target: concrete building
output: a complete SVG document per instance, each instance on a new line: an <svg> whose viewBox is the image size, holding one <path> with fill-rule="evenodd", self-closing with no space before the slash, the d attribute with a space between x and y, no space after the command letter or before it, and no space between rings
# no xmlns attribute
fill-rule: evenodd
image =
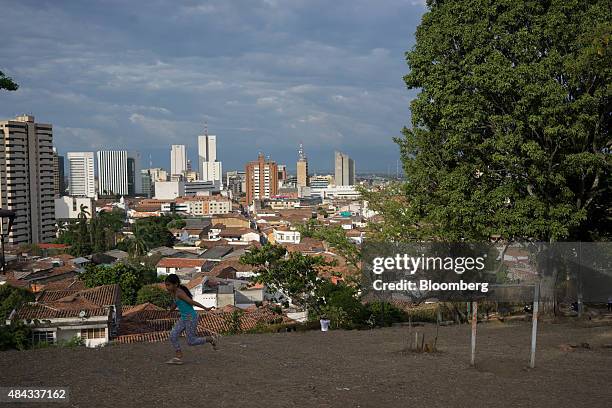
<svg viewBox="0 0 612 408"><path fill-rule="evenodd" d="M54 194L56 198L63 195L66 188L65 184L64 163L64 157L58 154L56 149L54 146L53 151L53 156L54 178Z"/></svg>
<svg viewBox="0 0 612 408"><path fill-rule="evenodd" d="M221 191L221 181L196 181L194 182L185 183L185 195L187 196L210 195Z"/></svg>
<svg viewBox="0 0 612 408"><path fill-rule="evenodd" d="M128 186L128 151L120 150L122 151L97 151L98 178L98 193L102 196L128 195L129 191Z"/></svg>
<svg viewBox="0 0 612 408"><path fill-rule="evenodd" d="M182 181L159 181L155 183L155 199L162 200L172 200L185 195L185 183Z"/></svg>
<svg viewBox="0 0 612 408"><path fill-rule="evenodd" d="M355 184L355 164L353 160L348 155L341 152L335 151L335 182L336 186L350 186Z"/></svg>
<svg viewBox="0 0 612 408"><path fill-rule="evenodd" d="M313 176L311 177L310 178L310 184L309 184L312 190L319 189L324 189L328 187L332 183L333 177L331 176Z"/></svg>
<svg viewBox="0 0 612 408"><path fill-rule="evenodd" d="M233 198L240 197L242 193L246 192L246 173L243 171L230 171L226 173L226 184L227 190L231 192Z"/></svg>
<svg viewBox="0 0 612 408"><path fill-rule="evenodd" d="M11 120L0 121L0 141L3 147L0 152L0 208L15 211L16 215L12 229L8 237L8 244L37 243L49 242L55 238L54 179L52 125L48 124L36 123L34 117L29 115L23 115ZM6 224L1 226L6 229Z"/></svg>
<svg viewBox="0 0 612 408"><path fill-rule="evenodd" d="M206 134L198 136L198 170L200 173L202 181L222 181L222 165L220 161L217 161L217 149L216 136Z"/></svg>
<svg viewBox="0 0 612 408"><path fill-rule="evenodd" d="M304 187L308 186L309 181L308 176L308 163L307 158L304 152L302 143L300 144L298 153L297 170L297 187Z"/></svg>
<svg viewBox="0 0 612 408"><path fill-rule="evenodd" d="M133 197L134 196L142 194L142 180L140 172L141 168L141 160L139 152L128 152L127 163L128 189L128 195Z"/></svg>
<svg viewBox="0 0 612 408"><path fill-rule="evenodd" d="M96 193L94 173L94 152L68 152L67 155L69 175L69 195L77 197L87 197L94 198Z"/></svg>
<svg viewBox="0 0 612 408"><path fill-rule="evenodd" d="M170 177L174 176L181 175L187 170L187 164L186 149L185 145L172 145L171 150L171 168Z"/></svg>
<svg viewBox="0 0 612 408"><path fill-rule="evenodd" d="M86 218L90 218L95 211L95 207L93 199L88 197L79 197L63 196L55 199L55 216L56 220L64 220L77 219L81 211L81 205L87 212Z"/></svg>
<svg viewBox="0 0 612 408"><path fill-rule="evenodd" d="M274 161L264 158L263 154L260 153L257 161L250 162L246 166L246 176L247 192L246 190L247 205L251 205L254 200L260 200L276 196L278 191L278 170L277 165Z"/></svg>

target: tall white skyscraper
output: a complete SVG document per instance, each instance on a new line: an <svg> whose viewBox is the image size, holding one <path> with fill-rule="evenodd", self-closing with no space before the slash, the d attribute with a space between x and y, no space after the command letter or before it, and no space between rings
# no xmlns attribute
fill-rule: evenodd
<svg viewBox="0 0 612 408"><path fill-rule="evenodd" d="M217 161L217 151L216 136L207 134L198 136L198 170L203 181L221 181L222 177L222 166L221 162Z"/></svg>
<svg viewBox="0 0 612 408"><path fill-rule="evenodd" d="M55 237L54 167L53 162L53 148L52 125L48 124L36 123L34 117L29 115L23 115L11 120L0 121L0 143L2 147L0 151L0 208L14 211L16 215L12 228L8 237L8 244L14 244L43 243L52 241ZM8 219L4 219L4 223L0 227L4 232L7 225Z"/></svg>
<svg viewBox="0 0 612 408"><path fill-rule="evenodd" d="M95 198L95 193L94 162L94 152L68 152L67 155L69 174L69 192L71 196L80 197L84 197Z"/></svg>
<svg viewBox="0 0 612 408"><path fill-rule="evenodd" d="M98 177L98 189L99 195L105 196L106 195L128 195L128 155L127 151L97 151Z"/></svg>
<svg viewBox="0 0 612 408"><path fill-rule="evenodd" d="M355 184L355 164L353 160L346 154L336 151L335 154L335 184L338 186L346 186Z"/></svg>
<svg viewBox="0 0 612 408"><path fill-rule="evenodd" d="M187 169L187 164L186 149L185 145L172 145L171 150L171 176L176 175L182 175Z"/></svg>

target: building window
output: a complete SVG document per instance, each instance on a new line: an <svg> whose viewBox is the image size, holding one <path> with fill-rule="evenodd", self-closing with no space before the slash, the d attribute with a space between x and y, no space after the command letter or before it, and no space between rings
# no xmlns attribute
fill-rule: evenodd
<svg viewBox="0 0 612 408"><path fill-rule="evenodd" d="M40 344L44 343L49 344L53 344L54 342L54 332L52 331L34 331L32 334L32 339L34 344Z"/></svg>
<svg viewBox="0 0 612 408"><path fill-rule="evenodd" d="M90 329L82 329L81 332L81 338L84 339L98 339L105 338L106 336L106 328L92 328Z"/></svg>

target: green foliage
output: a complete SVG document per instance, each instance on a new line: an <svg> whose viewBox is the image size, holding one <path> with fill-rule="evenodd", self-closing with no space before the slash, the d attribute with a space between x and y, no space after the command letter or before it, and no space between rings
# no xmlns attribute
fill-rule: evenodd
<svg viewBox="0 0 612 408"><path fill-rule="evenodd" d="M36 244L21 244L19 247L19 252L22 253L28 253L33 256L42 256L43 252L41 248Z"/></svg>
<svg viewBox="0 0 612 408"><path fill-rule="evenodd" d="M82 205L77 220L70 222L60 230L60 234L56 242L71 245L70 254L74 256L85 256L94 253L104 252L114 247L115 236L123 227L126 215L123 210L116 208L109 212L103 211L88 220L87 218L90 214L89 210L86 206Z"/></svg>
<svg viewBox="0 0 612 408"><path fill-rule="evenodd" d="M133 243L140 249L133 249L134 252L142 251L144 248L149 249L161 246L173 246L174 242L174 237L167 227L170 222L177 220L177 216L168 216L164 215L160 217L148 217L137 220L134 226L133 230L136 241Z"/></svg>
<svg viewBox="0 0 612 408"><path fill-rule="evenodd" d="M610 43L612 12L608 0L507 1L457 0L428 2L429 11L424 15L416 33L416 45L406 56L410 71L404 78L409 89L420 89L418 97L411 102L412 127L403 130L403 137L397 139L407 180L387 191L365 194L371 208L382 215L385 222L375 230L382 239L408 240L422 239L463 240L487 240L495 234L508 241L531 239L543 241L609 239L612 234L612 188L610 142L610 98L612 87L612 63Z"/></svg>
<svg viewBox="0 0 612 408"><path fill-rule="evenodd" d="M31 347L32 332L30 328L21 321L15 320L8 325L0 324L0 351L3 351L11 349L24 350Z"/></svg>
<svg viewBox="0 0 612 408"><path fill-rule="evenodd" d="M330 247L334 249L346 260L348 265L355 267L357 267L361 258L359 248L347 238L345 230L340 225L328 226L324 225L314 218L305 223L297 226L297 229L300 233L302 237L308 237L327 242Z"/></svg>
<svg viewBox="0 0 612 408"><path fill-rule="evenodd" d="M185 227L186 226L186 222L182 219L174 219L167 224L167 228L170 229L181 229Z"/></svg>
<svg viewBox="0 0 612 408"><path fill-rule="evenodd" d="M406 317L403 311L399 309L395 306L387 302L381 301L374 301L366 305L367 312L370 316L368 320L372 321L375 325L382 326L390 326L394 323L406 320Z"/></svg>
<svg viewBox="0 0 612 408"><path fill-rule="evenodd" d="M96 266L88 264L85 271L80 277L87 287L93 287L110 284L119 284L121 289L122 303L128 305L132 305L136 303L138 291L145 285L157 282L157 275L155 269L138 264L122 263L117 263L110 266L100 265Z"/></svg>
<svg viewBox="0 0 612 408"><path fill-rule="evenodd" d="M243 312L239 310L234 310L230 315L228 320L229 328L227 334L233 335L235 334L239 334L241 331L241 318L243 314Z"/></svg>
<svg viewBox="0 0 612 408"><path fill-rule="evenodd" d="M138 290L136 300L136 304L151 303L162 308L169 308L173 301L172 297L166 290L156 285L151 284L143 286Z"/></svg>
<svg viewBox="0 0 612 408"><path fill-rule="evenodd" d="M16 91L19 87L19 85L13 81L10 77L6 76L1 70L0 73L0 90L4 89L10 91Z"/></svg>
<svg viewBox="0 0 612 408"><path fill-rule="evenodd" d="M35 300L34 294L24 289L11 286L6 284L4 285L0 285L0 323L3 323L9 316L12 310L19 308L23 303L31 302Z"/></svg>
<svg viewBox="0 0 612 408"><path fill-rule="evenodd" d="M273 292L279 291L290 298L294 304L309 310L317 310L322 303L321 293L325 286L325 281L317 276L324 268L333 265L319 256L309 256L296 252L288 253L283 246L267 244L259 248L253 248L239 259L243 263L257 267L258 275L251 279L255 282L264 284Z"/></svg>

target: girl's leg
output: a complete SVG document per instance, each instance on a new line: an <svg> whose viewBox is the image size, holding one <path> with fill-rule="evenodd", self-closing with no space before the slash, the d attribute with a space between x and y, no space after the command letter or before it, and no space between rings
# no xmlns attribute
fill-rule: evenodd
<svg viewBox="0 0 612 408"><path fill-rule="evenodd" d="M188 345L192 346L204 344L206 343L206 339L202 337L198 337L196 332L197 326L197 319L190 316L185 321L185 331Z"/></svg>
<svg viewBox="0 0 612 408"><path fill-rule="evenodd" d="M183 319L179 319L176 323L172 329L170 333L170 340L175 350L177 357L182 358L182 353L179 341L179 337L182 331L185 330L185 323Z"/></svg>

